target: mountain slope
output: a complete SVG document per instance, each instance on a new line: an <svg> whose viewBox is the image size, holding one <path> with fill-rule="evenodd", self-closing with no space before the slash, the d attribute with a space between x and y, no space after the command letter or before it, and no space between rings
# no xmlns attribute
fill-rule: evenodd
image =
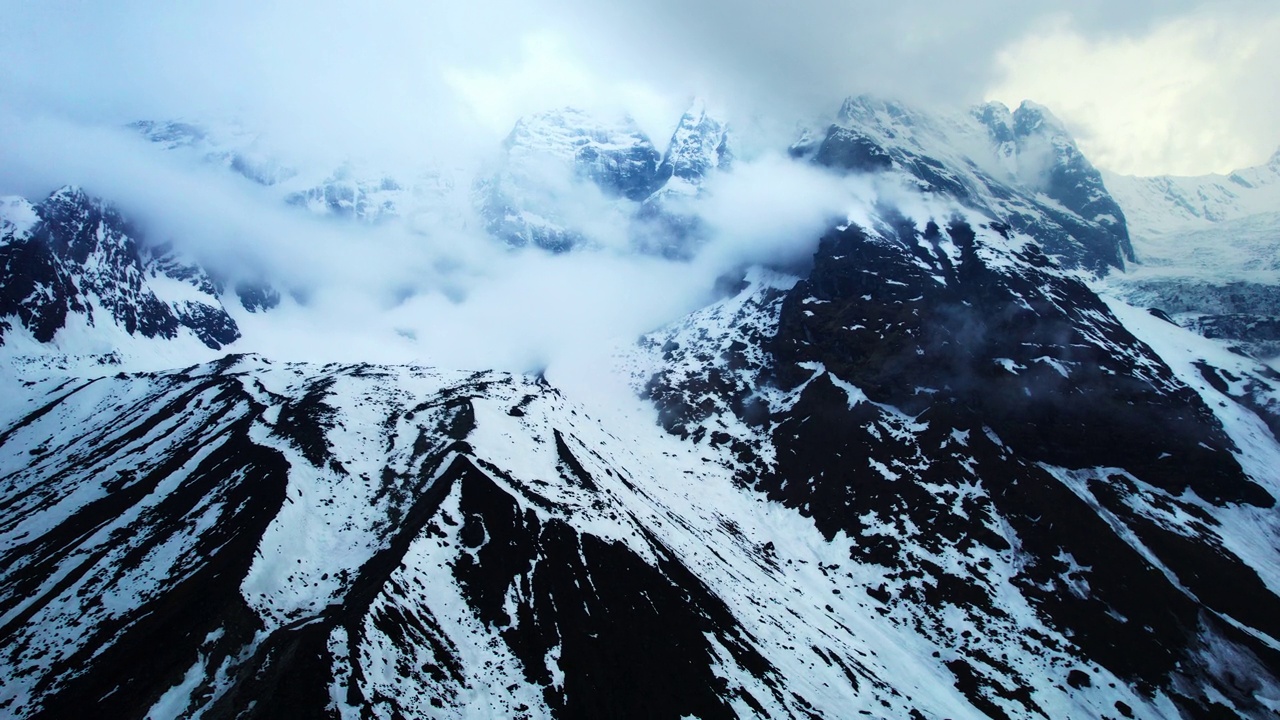
<svg viewBox="0 0 1280 720"><path fill-rule="evenodd" d="M1139 263L1129 276L1109 278L1109 288L1132 302L1160 308L1180 324L1211 338L1224 340L1241 352L1266 360L1280 356L1280 215L1280 152L1265 165L1221 175L1194 177L1137 177L1108 175L1106 181L1129 216Z"/></svg>
<svg viewBox="0 0 1280 720"><path fill-rule="evenodd" d="M1263 423L1275 423L1274 382L1259 368L1250 377L1259 400L1250 410L1231 402L1223 377L1241 378L1203 363L1180 377L1085 286L1057 268L1027 239L943 205L930 217L905 218L885 228L850 226L827 235L809 277L787 290L763 285L749 306L776 308L776 330L708 315L697 332L658 333L644 344L664 360L651 361L644 389L659 405L667 430L723 454L741 482L811 519L831 542L847 536L856 577L873 579L858 588L883 605L886 616L951 650L947 665L974 706L993 717L1066 716L1047 705L1040 679L1087 657L1139 690L1172 703L1154 716L1209 713L1220 703L1245 716L1265 716L1276 682L1272 612L1280 606L1276 581L1275 460L1276 440ZM1262 443L1264 461L1241 466L1242 449ZM1242 518L1261 535L1235 535ZM1226 671L1226 655L1246 663ZM1093 682L1082 668L1075 684ZM1211 406L1232 408L1220 419Z"/></svg>
<svg viewBox="0 0 1280 720"><path fill-rule="evenodd" d="M294 716L357 712L375 717L493 715L740 716L758 714L787 717L837 713L851 704L966 716L963 703L943 686L923 696L881 678L905 678L880 664L905 660L854 635L811 586L812 557L754 539L727 514L674 502L688 481L663 482L646 447L612 438L542 383L494 374L439 373L415 368L276 366L253 358L163 374L105 379L55 391L52 401L5 434L5 616L5 711L16 716L56 717L87 702L115 715ZM100 430L68 434L91 414L111 418ZM41 450L30 468L24 455L31 444ZM797 639L813 645L796 658Z"/></svg>
<svg viewBox="0 0 1280 720"><path fill-rule="evenodd" d="M829 127L792 147L794 159L842 177L847 205L802 268L749 267L719 280L720 299L601 358L554 363L538 376L400 365L287 363L247 354L152 373L80 366L69 373L6 355L0 411L0 714L19 718L76 716L88 705L111 717L517 717L1270 718L1280 705L1280 375L1110 293L1130 254L1124 213L1069 137L1043 108L986 106L956 117L855 97ZM605 126L569 110L533 118L513 132L507 165L484 190L502 191L502 220L551 219L569 197L600 211L603 230L556 219L544 251L589 253L614 236L674 263L704 243L692 207L710 173L734 171L728 128L696 106L681 121L663 158L631 125ZM0 251L44 252L53 282L26 265L9 265L6 288L34 282L5 338L37 333L45 317L87 318L89 305L123 309L93 326L131 339L154 301L179 318L157 287L184 279L216 310L232 298L208 275L149 248L109 206L69 189L55 194L67 213L6 200ZM377 208L321 192L315 210L372 222ZM181 344L160 332L147 342Z"/></svg>
<svg viewBox="0 0 1280 720"><path fill-rule="evenodd" d="M138 232L113 207L75 187L63 187L35 206L17 197L5 201L5 222L0 231L0 345L16 331L24 330L38 343L63 342L70 351L99 351L102 336L178 339L181 334L215 350L238 339L240 332L221 303L222 288L203 269L180 258L170 249L142 243ZM76 345L82 335L92 349Z"/></svg>
<svg viewBox="0 0 1280 720"><path fill-rule="evenodd" d="M1110 268L1123 269L1125 261L1133 258L1123 213L1104 187L1100 173L1088 162L1059 121L1043 107L1027 102L1013 112L997 102L978 107L963 115L929 113L868 95L846 99L834 123L820 136L810 135L791 148L795 157L812 157L823 166L864 173L898 173L912 178L918 190L948 196L1018 231L1035 236L1047 252L1068 264L1103 274Z"/></svg>

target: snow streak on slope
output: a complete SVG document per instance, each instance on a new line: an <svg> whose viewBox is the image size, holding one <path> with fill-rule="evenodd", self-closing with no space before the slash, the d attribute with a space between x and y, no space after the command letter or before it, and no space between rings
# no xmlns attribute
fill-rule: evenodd
<svg viewBox="0 0 1280 720"><path fill-rule="evenodd" d="M823 600L826 573L811 573L826 545L801 526L771 545L776 528L758 528L758 503L718 475L663 462L661 438L615 438L541 383L503 375L443 373L411 368L285 366L231 357L221 363L164 374L111 378L55 389L46 405L7 430L3 439L4 497L4 710L18 717L55 716L90 701L105 712L271 716L278 711L420 716L629 714L635 716L832 715L853 704L965 716L964 703L953 692L895 689L887 677L932 687L941 667L922 677L893 642L867 640ZM112 418L97 430L66 432L91 416ZM796 658L798 641L813 649Z"/></svg>
<svg viewBox="0 0 1280 720"><path fill-rule="evenodd" d="M668 430L705 448L747 485L809 517L831 542L846 536L860 590L882 605L884 616L945 648L946 665L970 702L992 717L1088 716L1135 711L1131 697L1084 709L1077 692L1058 697L1063 681L1076 690L1111 672L1155 704L1135 712L1159 717L1223 706L1247 716L1264 716L1277 697L1273 651L1277 630L1264 607L1277 608L1273 469L1235 457L1240 439L1211 414L1210 403L1268 407L1265 373L1212 375L1214 384L1234 383L1235 402L1201 397L1082 284L1041 252L1037 244L950 202L924 200L909 217L872 207L853 214L863 219L826 236L809 277L785 292L755 282L741 295L643 342L655 373L642 382ZM748 306L777 319L723 322ZM1275 453L1274 437L1252 443Z"/></svg>

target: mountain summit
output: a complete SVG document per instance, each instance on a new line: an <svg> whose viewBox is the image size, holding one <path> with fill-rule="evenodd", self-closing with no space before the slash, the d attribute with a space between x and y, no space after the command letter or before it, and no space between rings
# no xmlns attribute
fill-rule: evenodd
<svg viewBox="0 0 1280 720"><path fill-rule="evenodd" d="M700 306L600 352L551 362L534 374L365 362L288 361L252 352L262 336L295 338L302 313L349 309L278 302L277 277L252 287L232 284L134 228L112 204L69 186L40 201L0 200L0 391L0 714L15 717L257 718L615 717L620 718L1273 718L1280 693L1280 374L1229 346L1179 326L1167 311L1124 302L1112 284L1133 266L1125 208L1051 113L1031 103L942 115L863 95L792 146L785 165L842 192L842 209L824 228L788 237L809 262L732 267ZM698 205L752 161L735 155L729 126L693 104L662 154L632 121L603 122L571 108L529 116L515 125L498 161L469 186L483 229L454 237L527 274L587 266L591 282L623 282L619 262L685 273L717 239L703 222ZM305 218L375 242L407 219L350 171L300 201L275 184L243 183ZM397 302L388 315L426 309L457 338L534 299L519 285L504 304L459 292L436 306ZM177 152L205 141L181 128L149 131ZM104 349L121 351L79 363L52 359ZM408 233L396 261L433 238ZM483 309L457 324L446 303ZM353 242L349 262L361 263L370 245Z"/></svg>

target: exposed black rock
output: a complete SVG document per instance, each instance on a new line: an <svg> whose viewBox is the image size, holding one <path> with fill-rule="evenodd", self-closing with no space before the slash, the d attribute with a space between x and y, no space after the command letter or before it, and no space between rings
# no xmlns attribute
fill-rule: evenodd
<svg viewBox="0 0 1280 720"><path fill-rule="evenodd" d="M1274 505L1274 498L1241 469L1233 442L1205 401L1116 319L1100 299L1031 244L997 223L977 229L958 219L920 229L885 209L885 227L835 229L822 239L811 273L781 298L774 332L680 333L683 342L652 340L670 367L696 370L654 374L646 387L666 430L693 441L732 449L741 481L809 517L827 538L850 537L852 560L889 569L890 584L866 589L870 597L955 649L960 658L949 664L959 690L992 717L1007 716L1010 701L1029 715L1042 715L1020 670L993 661L983 642L1048 649L1060 646L1009 626L1000 583L1007 582L1069 641L1070 652L1098 663L1149 695L1171 691L1186 714L1211 712L1217 692L1234 696L1238 712L1260 713L1258 701L1199 659L1205 646L1231 646L1261 678L1280 676L1276 653L1249 633L1275 638L1280 600L1252 568L1219 541L1213 517L1199 506ZM957 637L943 619L959 613L985 632L985 638ZM1216 387L1241 395L1243 378L1205 367ZM1268 380L1252 376L1255 411L1267 418ZM1018 558L1004 582L990 560L1012 553ZM765 435L744 434L720 418L727 411ZM772 412L764 419L752 409L767 400ZM756 290L755 304L773 292Z"/></svg>
<svg viewBox="0 0 1280 720"><path fill-rule="evenodd" d="M169 247L144 245L139 231L125 220L115 208L77 188L66 187L33 207L40 220L28 231L0 237L0 316L13 316L40 342L48 343L68 324L70 316L80 316L86 325L115 324L127 334L150 338L173 339L182 327L190 330L208 347L217 349L240 338L239 328L218 301L221 287L198 267L179 261ZM208 302L189 300L163 301L152 288L151 281L155 276L181 282L208 296ZM5 339L0 327L0 344Z"/></svg>

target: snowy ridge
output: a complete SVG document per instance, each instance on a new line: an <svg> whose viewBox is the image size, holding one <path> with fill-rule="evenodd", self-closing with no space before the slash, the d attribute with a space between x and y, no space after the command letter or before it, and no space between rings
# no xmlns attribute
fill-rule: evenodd
<svg viewBox="0 0 1280 720"><path fill-rule="evenodd" d="M1027 102L1012 113L998 102L975 108L968 114L927 113L896 102L863 96L846 99L835 121L820 141L815 133L792 148L793 156L813 156L817 162L834 168L867 173L895 172L915 179L920 190L949 196L993 219L1036 237L1048 253L1068 264L1104 274L1108 268L1123 268L1125 260L1132 258L1123 212L1106 191L1100 176L1059 123L1045 108Z"/></svg>
<svg viewBox="0 0 1280 720"><path fill-rule="evenodd" d="M38 204L12 202L6 205L18 220L7 222L0 248L0 342L7 352L42 353L43 347L72 354L111 353L138 339L178 340L217 349L239 338L239 330L222 305L223 288L201 268L167 247L144 244L138 231L113 207L78 188L63 187Z"/></svg>
<svg viewBox="0 0 1280 720"><path fill-rule="evenodd" d="M1187 177L1163 176L1141 177L1106 174L1106 185L1129 214L1134 238L1152 242L1161 236L1206 230L1221 223L1239 220L1252 215L1275 213L1280 206L1280 150L1267 164L1234 171L1225 175L1215 174Z"/></svg>

